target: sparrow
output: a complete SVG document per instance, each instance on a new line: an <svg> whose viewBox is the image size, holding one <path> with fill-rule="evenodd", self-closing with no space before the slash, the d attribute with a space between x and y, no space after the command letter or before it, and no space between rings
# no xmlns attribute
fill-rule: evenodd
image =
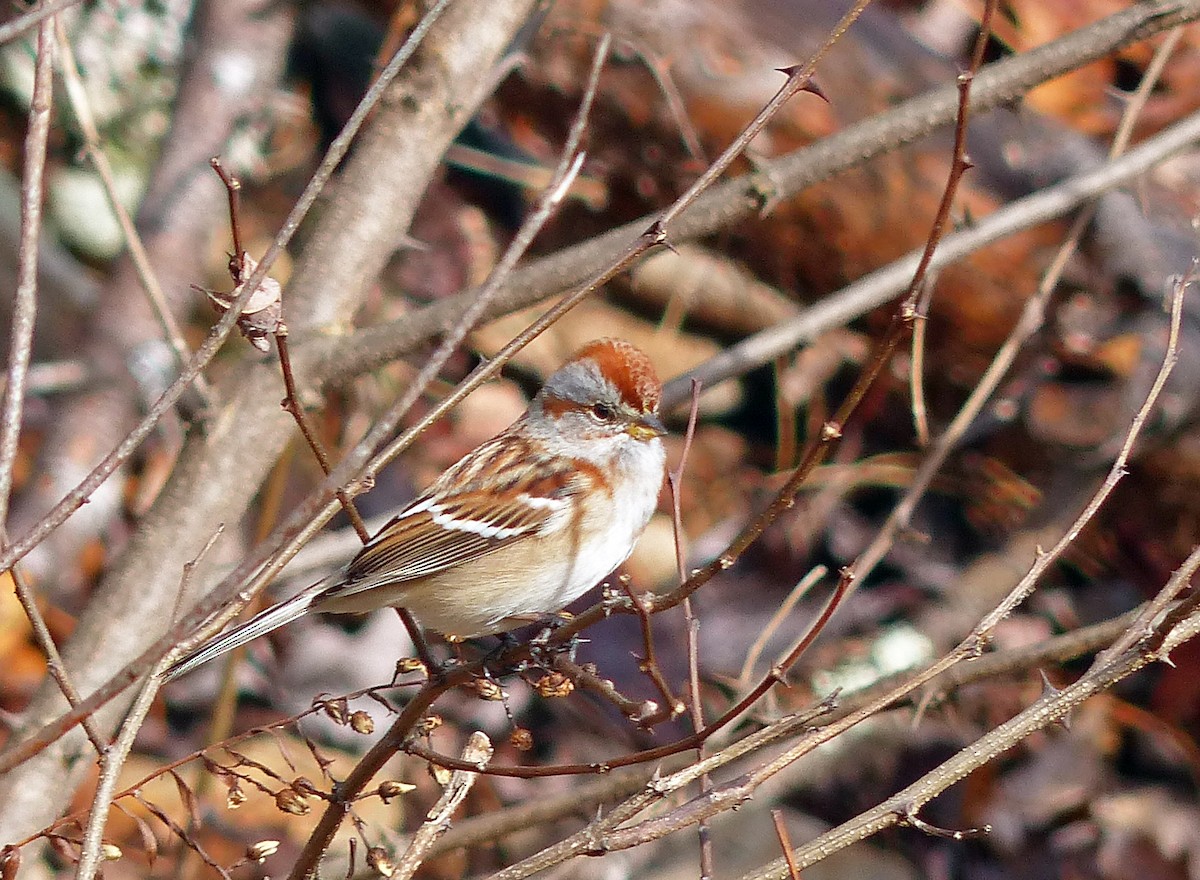
<svg viewBox="0 0 1200 880"><path fill-rule="evenodd" d="M167 681L310 612L363 613L390 606L405 607L425 627L454 639L501 633L557 612L592 588L627 559L655 510L665 471L664 426L658 415L661 385L649 357L629 343L615 338L590 342L550 376L519 420L460 459L380 529L345 567L198 648L164 672Z"/></svg>

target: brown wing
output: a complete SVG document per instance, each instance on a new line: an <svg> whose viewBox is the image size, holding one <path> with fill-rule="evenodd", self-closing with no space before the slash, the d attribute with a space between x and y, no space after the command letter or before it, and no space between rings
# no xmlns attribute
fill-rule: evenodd
<svg viewBox="0 0 1200 880"><path fill-rule="evenodd" d="M577 491L578 474L552 460L530 461L527 447L523 460L517 453L522 449L495 439L454 465L439 480L373 537L348 566L343 581L327 590L326 597L351 595L380 586L426 576L470 561L556 526L555 518L566 515L570 495ZM495 473L512 473L512 482L496 487Z"/></svg>

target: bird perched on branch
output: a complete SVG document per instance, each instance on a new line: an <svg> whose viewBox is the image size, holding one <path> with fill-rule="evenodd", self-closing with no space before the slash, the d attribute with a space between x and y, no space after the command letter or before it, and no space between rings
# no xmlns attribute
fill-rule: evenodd
<svg viewBox="0 0 1200 880"><path fill-rule="evenodd" d="M628 342L606 338L587 345L549 377L524 414L508 428L463 457L386 524L345 567L206 644L166 671L169 680L312 611L361 613L392 605L406 608L426 627L451 637L462 638L503 632L557 611L593 587L628 557L655 509L665 470L664 427L657 413L662 386L648 357Z"/></svg>

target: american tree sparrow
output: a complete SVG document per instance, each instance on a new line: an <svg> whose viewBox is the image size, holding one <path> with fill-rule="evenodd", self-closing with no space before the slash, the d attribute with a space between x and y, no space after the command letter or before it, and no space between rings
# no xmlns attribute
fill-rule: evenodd
<svg viewBox="0 0 1200 880"><path fill-rule="evenodd" d="M657 414L661 384L647 355L625 341L607 338L589 344L549 377L524 414L512 425L459 460L390 521L366 544L346 567L213 640L174 665L165 675L170 679L313 611L362 613L387 606L404 606L425 626L451 637L463 638L506 631L564 607L598 583L628 557L654 511L665 472L664 427Z"/></svg>

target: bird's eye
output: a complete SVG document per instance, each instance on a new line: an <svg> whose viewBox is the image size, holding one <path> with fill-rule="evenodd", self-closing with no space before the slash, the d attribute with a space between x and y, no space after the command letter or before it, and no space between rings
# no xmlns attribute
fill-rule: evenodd
<svg viewBox="0 0 1200 880"><path fill-rule="evenodd" d="M608 422L614 420L616 416L616 412L612 406L606 403L598 402L591 407L591 411L592 415L601 421Z"/></svg>

